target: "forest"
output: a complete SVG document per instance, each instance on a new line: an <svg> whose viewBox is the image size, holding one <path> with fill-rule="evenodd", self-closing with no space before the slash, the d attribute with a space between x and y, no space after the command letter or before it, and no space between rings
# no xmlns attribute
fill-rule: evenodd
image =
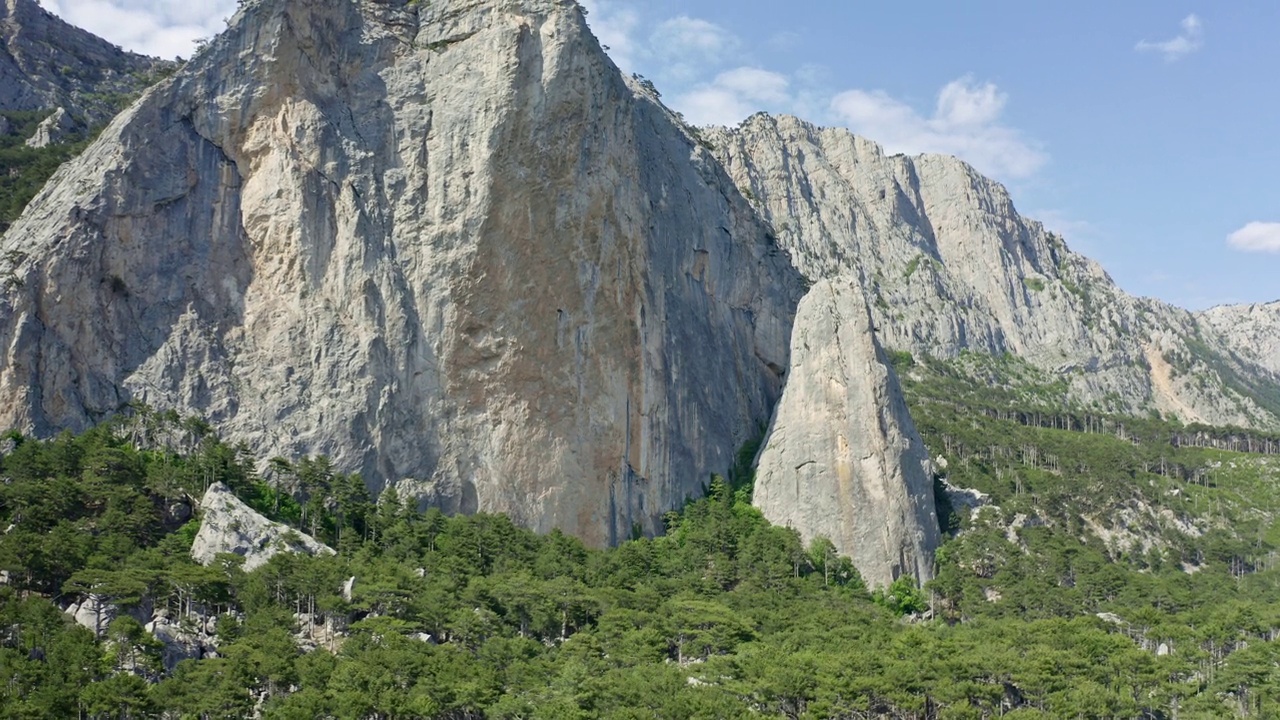
<svg viewBox="0 0 1280 720"><path fill-rule="evenodd" d="M666 533L598 551L560 533L536 535L497 515L450 517L403 502L392 488L373 499L358 476L340 474L323 458L263 459L221 441L204 421L138 407L90 431L41 441L10 433L0 452L0 717L7 718L706 718L1273 717L1280 714L1280 578L1275 567L1280 458L1183 442L1190 430L1158 417L1125 418L1077 407L1080 423L1027 421L1062 404L1058 386L1025 378L998 392L969 368L896 357L914 417L939 466L937 499L948 538L937 557L936 579L919 589L906 580L869 592L851 564L821 538L806 546L793 530L771 526L751 505L750 449L727 478L708 477L706 496L665 517ZM193 502L214 482L223 483L251 507L337 548L336 556L279 555L249 573L229 554L205 568L189 558L200 519ZM98 636L63 611L91 595L119 610ZM173 640L184 635L205 637L217 649L196 660L174 657ZM1201 429L1203 437L1230 437L1229 429Z"/></svg>

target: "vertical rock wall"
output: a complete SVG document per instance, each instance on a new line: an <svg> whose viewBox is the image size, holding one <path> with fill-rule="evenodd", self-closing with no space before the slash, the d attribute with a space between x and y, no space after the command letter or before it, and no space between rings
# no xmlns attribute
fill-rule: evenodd
<svg viewBox="0 0 1280 720"><path fill-rule="evenodd" d="M759 459L753 501L773 524L795 527L807 543L822 535L851 558L868 585L883 587L904 574L924 581L932 577L933 554L940 542L929 456L907 410L896 377L876 339L862 292L850 277L818 281L800 303L791 345L792 361L787 383Z"/></svg>

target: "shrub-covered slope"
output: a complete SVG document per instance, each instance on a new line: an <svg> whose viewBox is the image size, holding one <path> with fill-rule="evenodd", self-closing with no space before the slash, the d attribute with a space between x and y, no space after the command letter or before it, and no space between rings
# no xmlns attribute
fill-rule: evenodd
<svg viewBox="0 0 1280 720"><path fill-rule="evenodd" d="M921 718L1112 716L1181 717L1266 716L1276 708L1280 585L1271 564L1276 457L1185 445L1266 443L1266 438L1178 427L1154 420L1077 418L1095 431L1051 429L1067 421L1033 411L992 418L964 389L967 370L915 367L904 371L925 434L948 460L951 481L981 487L995 505L956 519L957 534L940 555L937 580L921 592L904 583L870 596L849 563L821 540L804 548L793 531L769 526L749 504L750 476L711 481L709 496L666 518L667 535L597 551L557 532L538 536L492 514L453 518L409 509L390 493L374 503L356 477L336 474L323 459L259 462L213 438L201 422L144 412L76 437L13 441L0 460L0 566L8 573L0 608L0 715L14 717L352 718L714 718L718 717ZM256 508L340 548L337 556L279 555L250 574L230 555L204 568L188 558L198 519L186 519L191 500L212 482L225 482ZM99 638L60 610L92 594L114 616ZM946 386L950 405L927 394Z"/></svg>

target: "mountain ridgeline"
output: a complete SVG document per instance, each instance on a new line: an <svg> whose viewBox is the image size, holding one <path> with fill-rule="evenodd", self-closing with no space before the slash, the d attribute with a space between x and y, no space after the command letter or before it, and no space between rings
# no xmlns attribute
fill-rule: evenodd
<svg viewBox="0 0 1280 720"><path fill-rule="evenodd" d="M806 543L825 536L877 587L904 575L928 579L939 540L932 462L907 410L891 360L908 354L943 361L1014 356L1053 379L1052 400L1067 408L1269 430L1280 427L1280 314L1272 307L1191 312L1124 294L1096 264L1071 252L1060 237L1019 216L1004 189L955 158L887 156L871 141L788 117L753 116L737 128L690 129L642 82L621 74L588 30L582 9L572 0L248 0L219 37L112 121L98 139L57 173L0 241L0 425L43 436L91 427L136 402L203 418L258 457L328 455L339 470L451 513L507 513L518 525L545 532L558 527L597 547L663 531L663 514L704 493L712 474L727 475L744 448L764 436L754 494L768 519L795 527Z"/></svg>
<svg viewBox="0 0 1280 720"><path fill-rule="evenodd" d="M0 4L0 31L5 51L0 57L0 111L54 111L60 108L66 115L65 123L84 129L105 123L123 108L120 104L177 67L175 63L127 52L105 40L68 24L31 0L2 0Z"/></svg>

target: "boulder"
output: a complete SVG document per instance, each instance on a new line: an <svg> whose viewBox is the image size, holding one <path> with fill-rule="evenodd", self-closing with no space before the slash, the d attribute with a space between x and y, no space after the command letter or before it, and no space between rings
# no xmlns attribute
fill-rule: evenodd
<svg viewBox="0 0 1280 720"><path fill-rule="evenodd" d="M333 549L309 536L281 523L271 521L242 502L223 483L215 483L206 492L200 504L200 528L192 545L191 556L195 561L205 565L212 563L218 554L229 553L245 557L244 570L250 571L264 564L279 552L295 552L313 555L336 553Z"/></svg>

